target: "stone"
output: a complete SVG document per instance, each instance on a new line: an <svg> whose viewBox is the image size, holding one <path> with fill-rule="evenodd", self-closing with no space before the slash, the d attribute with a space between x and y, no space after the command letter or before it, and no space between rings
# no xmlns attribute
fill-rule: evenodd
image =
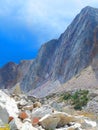
<svg viewBox="0 0 98 130"><path fill-rule="evenodd" d="M3 122L6 124L7 123L8 123L9 118L9 114L5 107L0 105L0 118L2 121Z"/></svg>
<svg viewBox="0 0 98 130"><path fill-rule="evenodd" d="M34 116L35 117L41 118L47 114L51 114L53 112L53 108L51 106L45 105L41 107L36 109L34 111L33 110L31 115L33 120Z"/></svg>
<svg viewBox="0 0 98 130"><path fill-rule="evenodd" d="M16 118L14 119L9 123L10 127L10 130L20 130L22 127L22 121L21 123L20 119Z"/></svg>
<svg viewBox="0 0 98 130"><path fill-rule="evenodd" d="M39 121L39 118L35 117L32 119L32 124L33 126L38 125Z"/></svg>
<svg viewBox="0 0 98 130"><path fill-rule="evenodd" d="M89 101L85 109L86 111L96 113L98 114L98 102L91 100L93 101Z"/></svg>
<svg viewBox="0 0 98 130"><path fill-rule="evenodd" d="M16 104L15 100L13 99L2 91L0 89L0 108L1 110L6 109L5 111L7 111L7 112L9 115L9 116L16 117L18 116L19 111ZM2 111L1 113L3 113ZM5 113L6 113L6 112L5 112Z"/></svg>
<svg viewBox="0 0 98 130"><path fill-rule="evenodd" d="M76 117L66 114L68 113L60 112L55 112L51 114L49 114L45 116L39 120L39 124L41 124L43 128L48 129L50 128L53 129L57 127L60 127L58 128L63 127L71 122L75 121L78 119Z"/></svg>
<svg viewBox="0 0 98 130"><path fill-rule="evenodd" d="M82 128L85 129L90 128L88 129L95 128L97 127L97 123L94 121L92 121L88 119L84 119L84 122L82 124Z"/></svg>
<svg viewBox="0 0 98 130"><path fill-rule="evenodd" d="M15 118L11 116L10 115L8 122L9 123Z"/></svg>
<svg viewBox="0 0 98 130"><path fill-rule="evenodd" d="M32 111L33 109L33 104L31 105L25 106L21 109L23 110L27 110Z"/></svg>
<svg viewBox="0 0 98 130"><path fill-rule="evenodd" d="M28 103L25 99L21 99L18 103L20 106L24 106L28 104Z"/></svg>
<svg viewBox="0 0 98 130"><path fill-rule="evenodd" d="M38 129L33 127L31 123L27 122L26 122L21 126L23 127L19 130L38 130Z"/></svg>
<svg viewBox="0 0 98 130"><path fill-rule="evenodd" d="M28 116L26 112L20 112L19 114L19 118L23 120L27 118L28 118Z"/></svg>
<svg viewBox="0 0 98 130"><path fill-rule="evenodd" d="M60 118L58 117L54 117L50 115L47 115L45 116L39 120L39 123L43 128L48 129L55 129L57 126L60 120Z"/></svg>
<svg viewBox="0 0 98 130"><path fill-rule="evenodd" d="M4 123L1 118L0 116L0 126L3 126L4 124Z"/></svg>
<svg viewBox="0 0 98 130"><path fill-rule="evenodd" d="M35 102L33 105L34 108L40 108L41 107L41 103L39 102Z"/></svg>
<svg viewBox="0 0 98 130"><path fill-rule="evenodd" d="M58 111L61 111L64 106L65 103L58 103L55 101L53 101L50 105Z"/></svg>

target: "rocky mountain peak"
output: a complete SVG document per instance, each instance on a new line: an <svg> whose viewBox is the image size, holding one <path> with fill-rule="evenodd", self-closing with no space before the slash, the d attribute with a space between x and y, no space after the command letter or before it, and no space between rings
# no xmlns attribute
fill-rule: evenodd
<svg viewBox="0 0 98 130"><path fill-rule="evenodd" d="M87 6L83 9L81 11L75 18L65 31L58 39L54 39L42 45L36 58L32 61L22 61L19 65L15 65L16 71L15 76L16 74L18 78L17 81L14 77L15 83L14 81L14 86L16 82L20 82L21 88L22 90L27 92L28 91L35 88L43 86L46 84L49 85L51 81L54 82L59 81L61 84L67 81L84 69L86 67L91 64L91 63L93 59L98 53L98 9ZM1 72L0 75L1 79L5 79L3 81L7 80L3 77ZM0 87L4 84L2 81ZM10 70L11 74L13 71Z"/></svg>

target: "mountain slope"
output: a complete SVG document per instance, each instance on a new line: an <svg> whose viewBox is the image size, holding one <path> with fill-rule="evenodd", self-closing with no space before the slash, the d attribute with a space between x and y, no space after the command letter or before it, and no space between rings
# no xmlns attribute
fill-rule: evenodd
<svg viewBox="0 0 98 130"><path fill-rule="evenodd" d="M30 68L27 75L24 78L23 82L21 83L22 89L27 91L33 88L39 87L40 86L49 80L54 80L52 81L58 80L62 83L66 82L68 80L78 73L86 67L92 62L93 57L97 55L98 49L97 45L98 39L98 9L97 9L90 7L85 7L75 18L71 24L68 27L65 32L61 35L59 39L50 41L42 46L39 52L37 57Z"/></svg>
<svg viewBox="0 0 98 130"><path fill-rule="evenodd" d="M98 51L98 9L97 9L87 6L79 13L68 27L64 33L57 39L54 39L42 45L36 58L33 62L29 62L29 60L25 67L25 63L21 65L15 65L15 71L11 70L10 69L10 73L14 76L15 75L16 77L10 79L13 79L9 82L14 84L6 85L1 81L5 81L7 77L2 76L2 73L0 73L0 79L1 88L3 85L3 88L7 86L11 87L17 83L18 82L20 82L21 88L22 90L26 92L36 88L39 87L47 85L47 88L50 84L52 90L52 88L51 84L54 84L56 89L56 86L60 85L60 83L64 83L80 72L85 68L91 64L94 57L97 57ZM3 67L3 74L5 71L5 67L4 69ZM7 74L9 72L7 71L6 71ZM2 72L1 68L0 72ZM7 82L7 83L9 84L8 80Z"/></svg>
<svg viewBox="0 0 98 130"><path fill-rule="evenodd" d="M0 88L5 89L3 88L8 88L8 89L12 87L19 82L21 82L23 78L27 73L31 64L32 64L33 60L29 61L31 60L25 61L27 60L24 60L19 63L21 64L16 64L12 62L7 63L4 67L0 69Z"/></svg>

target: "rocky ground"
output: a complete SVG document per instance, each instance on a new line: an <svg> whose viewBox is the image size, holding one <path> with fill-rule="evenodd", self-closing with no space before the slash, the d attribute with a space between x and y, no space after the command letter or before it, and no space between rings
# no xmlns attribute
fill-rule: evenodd
<svg viewBox="0 0 98 130"><path fill-rule="evenodd" d="M10 130L98 130L97 116L89 112L89 113L85 111L75 111L71 105L63 101L61 101L59 100L59 96L55 94L56 95L49 96L45 98L37 99L31 96L27 97L27 96L23 94L17 95L19 94L14 94L10 95L0 90L0 127L6 127L3 125L8 124Z"/></svg>

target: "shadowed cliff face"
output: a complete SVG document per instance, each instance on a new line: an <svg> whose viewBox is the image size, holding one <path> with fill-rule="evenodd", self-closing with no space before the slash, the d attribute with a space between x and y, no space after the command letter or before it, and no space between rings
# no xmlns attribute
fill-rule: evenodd
<svg viewBox="0 0 98 130"><path fill-rule="evenodd" d="M22 61L21 61L19 65L16 64L12 62L7 63L4 67L0 69L0 88L5 89L3 88L8 88L8 89L12 87L19 82L21 82L23 78L27 73L31 64L32 64L33 60L29 61L24 61L26 60Z"/></svg>
<svg viewBox="0 0 98 130"><path fill-rule="evenodd" d="M20 81L18 78L18 82L21 82L21 87L23 91L28 91L34 88L39 87L43 84L49 80L56 81L54 80L58 80L62 83L66 82L67 81L78 73L86 67L91 63L93 59L98 53L98 9L97 9L90 7L85 7L75 18L71 24L70 24L66 30L59 38L59 39L52 40L42 45L42 46L39 51L38 55L35 60L31 63L28 62L29 67L27 66L25 66L29 69L21 69L17 72L20 73L24 73L26 70L26 73L21 75L20 78L21 76ZM17 77L13 78L16 79L16 78ZM17 65L20 66L22 65Z"/></svg>

